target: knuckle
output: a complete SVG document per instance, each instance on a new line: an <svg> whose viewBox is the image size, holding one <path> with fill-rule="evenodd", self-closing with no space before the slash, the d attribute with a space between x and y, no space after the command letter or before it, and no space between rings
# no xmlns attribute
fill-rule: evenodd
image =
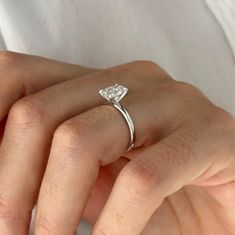
<svg viewBox="0 0 235 235"><path fill-rule="evenodd" d="M137 72L141 71L142 76L144 75L145 79L147 75L147 77L151 77L152 74L155 77L157 75L161 75L165 73L161 67L156 63L154 61L146 60L137 60L132 62L129 65L130 69L132 69ZM160 74L159 73L160 71Z"/></svg>
<svg viewBox="0 0 235 235"><path fill-rule="evenodd" d="M142 69L142 70L147 72L148 73L152 74L151 72L153 72L153 74L160 74L158 75L164 76L165 74L165 77L169 77L169 76L164 69L160 67L161 66L156 63L156 62L149 60L137 60L132 62L133 67L136 67Z"/></svg>
<svg viewBox="0 0 235 235"><path fill-rule="evenodd" d="M138 160L133 164L132 164L125 168L121 174L121 179L122 183L127 191L133 195L131 196L137 197L137 198L145 196L152 192L156 187L159 181L157 172L152 163L145 161L144 163L142 160Z"/></svg>
<svg viewBox="0 0 235 235"><path fill-rule="evenodd" d="M53 140L53 153L52 158L54 158L54 161L58 168L64 169L64 166L69 167L82 158L80 157L95 157L91 154L88 154L88 152L94 151L94 148L89 148L95 124L94 125L95 120L91 120L92 117L88 117L88 115L83 114L79 115L81 116L70 119L66 121L57 128L54 133Z"/></svg>
<svg viewBox="0 0 235 235"><path fill-rule="evenodd" d="M22 62L22 58L21 54L15 52L7 51L0 51L0 70L4 72L7 72L9 68L13 68L17 65Z"/></svg>
<svg viewBox="0 0 235 235"><path fill-rule="evenodd" d="M210 119L215 126L220 127L222 126L223 127L230 129L234 129L235 127L235 120L233 116L229 113L222 109L223 108L216 107L216 108L215 112L213 112L210 118Z"/></svg>
<svg viewBox="0 0 235 235"><path fill-rule="evenodd" d="M136 60L132 62L133 66L138 66L153 67L159 67L159 65L153 61L149 60Z"/></svg>
<svg viewBox="0 0 235 235"><path fill-rule="evenodd" d="M184 94L188 96L190 95L191 96L196 96L200 95L201 96L202 94L200 90L192 85L188 83L180 81L173 81L169 83L167 84L169 84L169 88L170 88L176 92L179 93Z"/></svg>
<svg viewBox="0 0 235 235"><path fill-rule="evenodd" d="M109 77L115 79L119 79L120 73L119 75L120 71L115 67L114 68L110 68L100 71L94 75L98 77L97 78L103 79L107 77ZM88 73L87 76L90 76Z"/></svg>
<svg viewBox="0 0 235 235"><path fill-rule="evenodd" d="M86 129L85 125L84 125L81 123L76 122L76 123L71 120L68 120L57 128L54 134L54 139L57 144L58 142L57 146L61 146L59 147L63 152L63 149L67 151L67 152L70 151L78 150L78 146L80 149L85 143Z"/></svg>
<svg viewBox="0 0 235 235"><path fill-rule="evenodd" d="M161 82L172 81L174 81L173 80L168 73L155 62L154 61L146 60L139 60L132 62L130 65L130 69L131 69L135 72L135 76L141 80L142 83L143 77L146 81L146 79L150 79L150 81L154 81L155 82L157 78L158 84Z"/></svg>
<svg viewBox="0 0 235 235"><path fill-rule="evenodd" d="M36 217L35 224L35 232L37 232L41 234L48 235L56 235L60 233L57 231L56 230L57 226L53 225L47 218L40 215L40 217L39 215L37 219Z"/></svg>
<svg viewBox="0 0 235 235"><path fill-rule="evenodd" d="M28 97L25 97L15 103L12 107L9 113L9 117L8 117L10 122L15 125L33 126L40 124L43 121L45 114L43 110L43 108L39 103Z"/></svg>
<svg viewBox="0 0 235 235"><path fill-rule="evenodd" d="M209 128L210 133L214 136L212 137L217 137L216 140L217 144L222 142L222 146L226 146L230 148L234 154L235 142L235 119L232 115L221 108L217 107L216 107L215 111L211 113L211 114L204 125L204 126L207 125L207 129ZM223 137L225 138L220 138Z"/></svg>
<svg viewBox="0 0 235 235"><path fill-rule="evenodd" d="M15 62L16 61L18 57L18 53L13 52L5 50L4 51L0 51L0 62L3 63L11 64Z"/></svg>

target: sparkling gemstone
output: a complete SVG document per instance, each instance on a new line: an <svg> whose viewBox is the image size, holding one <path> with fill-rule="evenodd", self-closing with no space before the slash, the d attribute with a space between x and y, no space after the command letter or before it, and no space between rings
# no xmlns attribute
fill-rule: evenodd
<svg viewBox="0 0 235 235"><path fill-rule="evenodd" d="M128 90L127 88L121 85L116 84L114 85L103 89L99 92L101 96L105 98L106 100L111 101L119 102L123 97L127 94Z"/></svg>

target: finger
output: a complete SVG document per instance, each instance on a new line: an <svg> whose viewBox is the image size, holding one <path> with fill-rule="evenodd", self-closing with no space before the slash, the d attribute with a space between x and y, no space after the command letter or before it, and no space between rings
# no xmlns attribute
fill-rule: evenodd
<svg viewBox="0 0 235 235"><path fill-rule="evenodd" d="M134 235L141 234L141 232L153 214L162 203L164 199L184 186L188 184L192 184L196 181L211 177L221 171L225 166L221 164L220 167L212 167L213 163L218 160L222 153L218 145L218 138L212 136L218 136L215 131L213 134L213 128L210 133L206 128L200 128L196 130L188 126L187 128L178 130L166 138L157 143L150 146L133 160L128 163L123 169L117 178L110 196L93 230L93 234L116 234L120 235L125 234Z"/></svg>
<svg viewBox="0 0 235 235"><path fill-rule="evenodd" d="M6 51L0 51L0 75L1 79L0 96L1 103L0 110L0 120L5 116L14 102L23 96L28 95L35 92L50 86L72 78L80 76L93 71L92 69L91 69L76 65L68 64L40 57Z"/></svg>

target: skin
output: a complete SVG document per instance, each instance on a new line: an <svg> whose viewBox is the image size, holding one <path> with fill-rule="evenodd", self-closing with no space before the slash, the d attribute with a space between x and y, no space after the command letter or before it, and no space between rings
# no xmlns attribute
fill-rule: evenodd
<svg viewBox="0 0 235 235"><path fill-rule="evenodd" d="M84 218L94 225L92 235L214 235L232 235L235 227L235 120L231 115L215 105L196 88L188 84L175 81L155 63L148 61L138 61L102 70L97 70L76 65L72 65L37 57L7 52L0 52L0 75L1 79L0 96L2 103L0 109L2 140L0 150L0 234L9 235L26 235L28 232L32 208L37 204L35 227L35 235L74 235L80 219ZM125 152L129 142L129 133L125 122L118 111L105 103L104 99L98 95L98 90L116 83L124 85L129 89L128 94L121 102L131 115L135 124L136 132L135 148L129 152Z"/></svg>

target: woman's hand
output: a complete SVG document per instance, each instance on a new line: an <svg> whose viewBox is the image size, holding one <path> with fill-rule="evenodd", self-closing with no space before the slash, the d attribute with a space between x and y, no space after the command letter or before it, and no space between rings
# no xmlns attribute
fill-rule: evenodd
<svg viewBox="0 0 235 235"><path fill-rule="evenodd" d="M3 120L10 108L0 151L0 234L9 235L14 234L27 235L31 211L37 200L37 209L35 227L35 235L73 235L82 216L95 224L92 234L123 235L178 235L207 235L211 234L226 235L232 234L235 228L235 122L233 117L213 104L198 90L190 85L172 80L165 72L152 62L139 61L96 72L88 69L76 67L70 77L67 73L70 69L63 64L46 69L28 64L19 76L16 65L7 68L2 65L4 89L0 91L1 99L6 100L1 111ZM98 94L99 90L116 83L129 87L128 95L121 102L128 111L134 122L136 130L135 148L129 152L125 151L129 141L129 133L125 122L119 112L105 102ZM14 83L17 79L24 80L21 91ZM11 57L7 53L7 58L11 61Z"/></svg>

